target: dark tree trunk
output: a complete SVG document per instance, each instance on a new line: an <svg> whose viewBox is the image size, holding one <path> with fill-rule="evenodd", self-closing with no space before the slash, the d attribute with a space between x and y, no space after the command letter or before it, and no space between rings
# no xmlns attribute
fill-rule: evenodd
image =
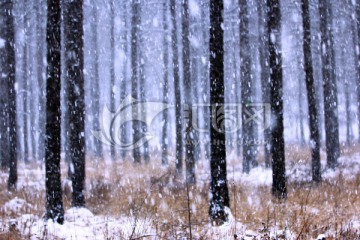
<svg viewBox="0 0 360 240"><path fill-rule="evenodd" d="M164 103L168 103L169 99L168 97L169 91L169 74L168 67L169 63L168 40L168 22L167 18L168 12L168 3L167 5L168 0L164 0L163 3L163 32L164 30L163 37L163 75L163 99ZM162 116L163 121L162 136L162 165L164 166L168 165L168 115L169 117L168 111L163 111Z"/></svg>
<svg viewBox="0 0 360 240"><path fill-rule="evenodd" d="M257 5L259 24L260 24L259 31L259 59L261 67L261 73L260 71L261 81L261 88L262 100L264 104L270 104L270 86L269 77L270 71L269 73L268 52L268 39L266 31L267 15L266 8L264 0L258 0ZM266 129L266 111L264 111L263 119L264 119L263 126L264 124L264 155L265 167L267 168L271 167L271 152L270 154L271 146L271 130L268 126Z"/></svg>
<svg viewBox="0 0 360 240"><path fill-rule="evenodd" d="M65 63L66 81L68 85L68 94L69 134L69 142L71 162L73 166L74 171L72 175L72 184L73 188L72 201L72 205L76 207L81 207L85 205L84 192L83 194L85 178L85 130L84 125L85 117L84 94L84 81L83 68L84 64L83 51L83 17L82 0L70 2L65 2L64 7L64 23L65 57Z"/></svg>
<svg viewBox="0 0 360 240"><path fill-rule="evenodd" d="M318 108L316 98L316 92L314 79L313 72L312 57L311 42L311 28L309 8L309 0L302 0L301 4L302 10L303 36L303 42L304 64L306 86L307 92L308 108L309 116L310 138L310 144L312 152L312 177L313 181L317 182L321 182L321 174L320 151L320 137L319 130L318 113L319 115Z"/></svg>
<svg viewBox="0 0 360 240"><path fill-rule="evenodd" d="M115 84L115 1L111 0L110 7L110 15L111 13L110 19L111 23L110 24L110 63L110 108L112 112L116 111L115 106L115 94L114 90ZM115 145L111 144L110 149L110 153L112 160L116 160L116 156Z"/></svg>
<svg viewBox="0 0 360 240"><path fill-rule="evenodd" d="M337 86L335 77L334 60L333 39L331 31L332 23L331 25L332 19L331 6L327 0L319 0L320 27L321 41L322 71L323 79L325 122L326 145L327 159L327 163L328 167L333 169L337 166L337 162L340 155L339 132L337 102Z"/></svg>
<svg viewBox="0 0 360 240"><path fill-rule="evenodd" d="M212 221L216 224L221 224L228 219L225 209L225 207L229 207L229 195L227 183L226 160L225 129L218 127L218 122L224 115L224 36L224 32L222 28L223 18L223 2L216 0L210 0L210 73L210 93L211 115L210 142L211 143L210 164L211 175L210 190L211 200L210 198L209 214Z"/></svg>
<svg viewBox="0 0 360 240"><path fill-rule="evenodd" d="M177 174L180 178L182 176L183 162L182 157L183 159L182 152L183 145L182 136L182 127L183 121L182 117L181 94L179 66L178 46L177 33L176 9L176 4L175 0L170 0L170 7L172 22L172 52L173 74L174 81L175 103L175 115L176 123L175 121L176 129L176 164Z"/></svg>
<svg viewBox="0 0 360 240"><path fill-rule="evenodd" d="M1 105L2 111L1 118L1 144L0 149L1 153L0 157L2 162L2 166L10 169L8 181L8 190L13 190L16 188L17 178L17 132L16 103L15 80L15 36L13 10L13 1L10 0L0 2L0 20L2 23L0 26L0 38L5 40L4 46L0 48L0 62L1 70L0 74L1 86Z"/></svg>
<svg viewBox="0 0 360 240"><path fill-rule="evenodd" d="M91 93L93 104L92 108L93 120L93 130L100 130L100 113L99 115L100 107L100 87L99 64L99 54L100 54L98 46L98 16L96 4L96 0L93 0L92 3L93 7L92 8L92 12L93 18L91 22L93 31L92 41L93 47L93 57L94 55L93 64L94 78L92 82L92 86ZM102 142L93 135L94 151L96 157L102 157L103 151L102 146Z"/></svg>
<svg viewBox="0 0 360 240"><path fill-rule="evenodd" d="M268 0L267 4L268 26L269 56L270 80L271 89L270 94L271 109L273 121L271 132L272 136L272 141L271 156L273 175L272 194L278 198L286 198L287 194L285 166L285 156L283 114L283 89L282 68L281 43L281 19L280 4L279 0Z"/></svg>
<svg viewBox="0 0 360 240"><path fill-rule="evenodd" d="M255 139L255 134L254 121L249 121L249 116L245 110L248 108L248 104L252 103L253 99L252 94L253 84L253 80L251 76L251 56L249 38L249 19L247 1L245 0L239 0L240 12L240 62L241 84L241 95L242 117L242 134L243 162L243 172L249 173L251 168L257 166L256 155L256 148L253 143Z"/></svg>
<svg viewBox="0 0 360 240"><path fill-rule="evenodd" d="M139 17L140 11L140 4L139 0L132 0L132 4L131 37L131 71L132 93L132 97L138 100L138 79L139 81L138 72L138 56L139 34L140 15ZM133 121L133 143L139 138L140 128L140 122L137 121ZM141 154L139 148L133 148L133 154L134 162L139 163L141 162ZM137 116L138 114L137 109L133 107L132 110L132 115Z"/></svg>
<svg viewBox="0 0 360 240"><path fill-rule="evenodd" d="M196 180L195 177L195 170L194 147L194 134L192 123L192 85L190 69L190 52L189 29L189 11L188 0L183 0L182 3L182 56L183 72L184 94L184 102L187 108L185 119L186 117L185 130L185 137L184 135L185 143L185 153L186 175L186 183L194 184Z"/></svg>
<svg viewBox="0 0 360 240"><path fill-rule="evenodd" d="M60 25L61 13L60 0L48 0L48 15L46 36L47 48L47 74L46 97L46 128L45 155L46 179L45 183L46 187L46 210L45 219L51 219L61 224L64 222L64 213L62 197L60 165L61 137L61 133L60 124L61 120L60 97L61 80L60 79L61 65L60 52L61 34Z"/></svg>
<svg viewBox="0 0 360 240"><path fill-rule="evenodd" d="M11 32L9 28L10 21L12 17L9 13L12 7L12 1L5 1L0 3L0 38L5 40L5 45L0 47L0 110L1 108L0 117L0 154L1 166L2 170L7 170L9 166L9 160L8 156L9 148L9 134L8 136L9 112L8 91L10 82L9 73L11 66L8 60L10 52L9 48L11 43L11 35L10 37Z"/></svg>

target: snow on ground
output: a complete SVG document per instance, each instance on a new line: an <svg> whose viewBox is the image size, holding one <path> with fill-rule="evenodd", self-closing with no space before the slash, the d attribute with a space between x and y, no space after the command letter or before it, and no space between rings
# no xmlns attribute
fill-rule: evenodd
<svg viewBox="0 0 360 240"><path fill-rule="evenodd" d="M19 216L14 218L0 219L0 230L5 231L14 226L19 230L22 236L26 236L30 239L41 239L45 238L52 239L56 238L63 239L105 239L109 238L122 239L128 239L131 235L139 237L144 236L149 236L145 239L156 239L156 232L152 219L137 219L128 216L116 217L112 216L96 215L84 208L70 208L65 213L65 221L63 225L60 225L51 221L44 221L41 216L31 214L34 207L23 199L15 197L3 205L0 209L8 216ZM233 182L239 182L249 186L270 186L272 183L272 173L271 169L266 169L261 166L255 168L248 174L243 174L241 164L234 162L229 161L228 168L228 175L229 185ZM228 209L229 221L220 227L214 227L209 224L205 233L218 239L234 239L233 232L239 233L238 239L257 239L259 236L259 229L255 232L246 228L243 224L236 222ZM322 160L323 174L323 178L328 180L335 179L340 175L347 179L353 179L360 170L360 153L356 153L351 156L347 156L339 158L339 166L336 170L326 169L326 162ZM20 163L19 172L19 188L30 188L36 190L44 189L44 173L41 167L31 168L27 168ZM311 168L310 164L300 160L294 164L287 164L286 174L289 182L306 182L311 181ZM285 229L268 229L265 234L271 237L286 236L286 239L295 239L294 234ZM203 160L203 166L198 168L198 184L203 184L209 180L209 171L207 162ZM251 205L259 205L259 200L255 190L254 193L248 195L247 202ZM360 229L360 219L355 217L349 220L350 224L354 229ZM7 178L6 174L1 173L0 181L4 182ZM323 235L319 235L318 239L322 239ZM314 214L319 210L313 209ZM16 213L27 213L21 215Z"/></svg>
<svg viewBox="0 0 360 240"><path fill-rule="evenodd" d="M62 239L89 239L93 240L102 239L129 239L131 236L136 237L141 237L148 236L148 239L153 239L155 235L155 230L152 228L150 219L137 219L126 217L115 218L100 215L96 216L87 209L85 208L71 208L65 212L65 221L63 225L61 225L50 220L49 221L45 221L37 216L30 214L24 214L16 218L12 219L7 223L0 223L0 229L8 229L12 226L19 230L23 237L24 236L29 237L29 239L53 239L57 238ZM14 199L7 203L9 206L19 206L14 202L18 202L21 199ZM24 202L26 200L21 200L20 202Z"/></svg>

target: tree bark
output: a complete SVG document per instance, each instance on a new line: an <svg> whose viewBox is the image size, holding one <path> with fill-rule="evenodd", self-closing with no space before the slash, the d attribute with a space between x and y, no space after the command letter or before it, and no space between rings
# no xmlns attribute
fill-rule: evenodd
<svg viewBox="0 0 360 240"><path fill-rule="evenodd" d="M168 3L167 5L168 0L164 0L163 3L163 58L163 75L163 100L166 104L169 100L168 96L169 92L169 74L168 65L169 60L168 43L168 22L167 18L168 12ZM162 149L162 165L164 166L168 165L168 118L169 116L168 111L163 111L162 114L163 123L162 134L162 145L161 143Z"/></svg>
<svg viewBox="0 0 360 240"><path fill-rule="evenodd" d="M69 134L69 144L71 161L74 171L72 175L72 184L73 188L72 201L72 205L76 207L83 207L85 204L84 192L85 174L85 117L84 92L84 79L83 70L84 66L83 47L83 17L82 0L78 0L76 1L68 2L66 1L64 5L64 19L65 63L66 81L68 85L68 94Z"/></svg>
<svg viewBox="0 0 360 240"><path fill-rule="evenodd" d="M0 149L1 153L0 157L3 165L7 168L9 168L9 175L7 187L9 191L15 190L17 181L17 128L16 105L15 76L15 32L14 25L13 4L13 0L7 0L0 3L0 18L3 22L0 26L0 38L4 40L4 46L0 47L0 62L1 70L0 74L1 86L1 98L1 106L3 109L1 116L1 144ZM4 141L6 141L4 146Z"/></svg>
<svg viewBox="0 0 360 240"><path fill-rule="evenodd" d="M139 77L138 76L138 56L139 34L140 15L139 17L140 11L140 4L139 0L132 0L132 4L131 37L131 71L132 93L132 97L138 100ZM140 127L140 123L137 121L133 121L133 143L139 138ZM135 163L141 163L141 154L139 148L133 148L133 158ZM139 112L137 112L137 109L133 107L132 110L132 116L138 116Z"/></svg>
<svg viewBox="0 0 360 240"><path fill-rule="evenodd" d="M100 92L99 59L99 55L100 53L98 45L98 17L96 1L94 0L92 2L92 12L93 18L91 24L92 24L93 34L92 38L94 62L93 63L94 79L93 77L91 93L93 104L92 108L93 120L93 130L100 130L100 113L99 115L100 107ZM93 135L93 139L95 156L101 158L103 155L103 149L102 142Z"/></svg>
<svg viewBox="0 0 360 240"><path fill-rule="evenodd" d="M183 165L183 154L182 128L183 120L182 116L181 95L179 68L178 43L177 32L176 9L176 0L170 0L170 7L172 22L172 52L173 74L174 81L175 103L175 117L176 121L175 122L176 128L175 133L176 131L176 168L178 177L182 177Z"/></svg>
<svg viewBox="0 0 360 240"><path fill-rule="evenodd" d="M271 109L273 121L271 132L272 138L271 158L273 174L272 193L274 196L280 199L287 197L286 177L285 168L285 155L284 136L283 113L283 90L281 44L281 19L280 4L279 0L268 0L267 5L268 9L267 13L268 17L268 30L269 52L270 82L271 89L270 94Z"/></svg>
<svg viewBox="0 0 360 240"><path fill-rule="evenodd" d="M224 115L224 31L221 26L223 22L223 11L224 7L222 1L214 0L210 0L210 40L209 44L210 48L210 93L211 115L210 141L211 147L210 171L211 171L210 193L211 199L210 198L209 214L212 221L217 225L224 223L228 218L225 208L230 206L229 199L229 195L227 182L226 161L225 129L218 126L218 122Z"/></svg>
<svg viewBox="0 0 360 240"><path fill-rule="evenodd" d="M253 80L251 74L251 56L249 38L249 19L247 1L245 0L240 0L239 2L240 10L239 14L240 18L240 62L241 84L241 95L242 117L242 127L243 169L243 173L249 173L252 167L257 166L256 155L256 148L253 143L255 139L254 121L248 121L249 117L245 110L248 108L248 104L252 103L253 99L252 94L253 84Z"/></svg>
<svg viewBox="0 0 360 240"><path fill-rule="evenodd" d="M268 56L269 58L268 49L268 40L266 31L267 25L267 17L266 6L262 5L266 2L263 0L258 0L257 5L258 17L260 26L259 29L259 59L261 67L261 73L260 71L261 81L261 90L262 100L264 104L270 104L270 88L269 73L270 75ZM271 152L270 154L271 146L271 130L269 127L264 129L264 155L265 167L267 168L271 167ZM266 128L266 115L265 117L266 112L264 110L263 120L264 118L263 124Z"/></svg>
<svg viewBox="0 0 360 240"><path fill-rule="evenodd" d="M302 13L303 35L303 45L304 61L305 79L307 92L308 108L309 117L310 137L310 145L312 153L312 177L313 181L317 182L321 182L321 173L320 150L320 138L318 116L319 115L316 97L316 91L313 73L312 57L311 42L311 26L309 8L309 0L302 0L301 5Z"/></svg>
<svg viewBox="0 0 360 240"><path fill-rule="evenodd" d="M45 157L46 179L45 183L46 187L46 210L45 219L51 219L61 224L64 222L64 213L62 197L60 165L61 137L60 120L61 120L60 97L61 82L60 77L61 72L60 45L61 41L60 26L61 13L60 0L48 0L48 15L46 36L47 46L47 67L46 106L46 126Z"/></svg>
<svg viewBox="0 0 360 240"><path fill-rule="evenodd" d="M322 67L324 99L325 123L327 163L328 167L333 169L337 166L337 162L340 155L339 133L337 101L337 87L335 75L334 62L333 38L331 32L332 12L330 4L327 0L319 0L320 27L321 39L321 45Z"/></svg>
<svg viewBox="0 0 360 240"><path fill-rule="evenodd" d="M110 27L110 107L111 111L115 111L115 94L114 90L115 84L115 1L111 0L110 7L110 22L111 20ZM112 160L115 160L116 156L115 157L116 153L114 144L111 144L110 149L110 153Z"/></svg>
<svg viewBox="0 0 360 240"><path fill-rule="evenodd" d="M196 180L195 175L195 170L194 147L194 131L192 123L192 84L190 68L190 57L189 24L189 11L188 0L183 0L182 3L182 57L183 71L184 93L184 102L187 109L185 118L186 118L185 129L185 137L184 135L185 143L185 153L186 175L186 183L194 184Z"/></svg>

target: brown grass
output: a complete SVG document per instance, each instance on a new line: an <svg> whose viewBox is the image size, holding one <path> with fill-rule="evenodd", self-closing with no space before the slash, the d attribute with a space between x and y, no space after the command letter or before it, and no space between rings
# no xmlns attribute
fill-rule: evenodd
<svg viewBox="0 0 360 240"><path fill-rule="evenodd" d="M263 236L277 229L287 229L300 239L312 239L322 233L327 233L330 239L360 239L360 229L353 228L350 224L350 220L360 220L360 197L358 193L360 182L360 172L352 179L344 178L341 174L334 179L325 180L320 184L316 185L312 183L289 183L288 188L288 198L286 202L280 202L272 197L270 193L270 186L254 186L249 184L233 182L231 172L228 176L232 212L237 221ZM147 165L133 164L128 161L107 164L102 161L88 160L87 162L87 180L86 185L87 207L95 214L114 216L130 216L151 219L159 239L176 239L189 236L189 228L186 186L181 179L176 178L173 164L166 168L159 167L160 161L154 161ZM217 239L209 230L208 209L208 195L209 187L208 182L200 182L190 188L190 197L192 221L191 226L196 239ZM22 188L13 193L6 192L6 184L0 183L0 206L16 196L25 200L35 207L30 210L25 210L21 213L29 213L41 216L44 211L44 191L38 191ZM301 160L309 163L309 150L288 146L287 150L288 164L294 164ZM18 233L5 229L0 235L0 239L21 239ZM20 213L0 212L0 221L7 222ZM64 193L64 205L67 210L70 206L71 194L67 188ZM359 147L343 150L343 154L353 154L359 151ZM237 233L241 235L240 229L233 229L233 234ZM36 168L38 165L28 165L27 168ZM63 177L67 176L64 169Z"/></svg>

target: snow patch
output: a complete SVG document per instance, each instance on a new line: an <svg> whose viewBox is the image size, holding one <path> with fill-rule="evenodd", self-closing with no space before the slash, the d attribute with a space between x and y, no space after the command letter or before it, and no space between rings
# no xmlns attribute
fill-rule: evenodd
<svg viewBox="0 0 360 240"><path fill-rule="evenodd" d="M147 219L128 217L122 217L118 218L102 216L95 216L92 212L85 208L71 208L65 212L65 220L63 226L51 220L46 221L31 214L26 214L12 220L11 224L17 228L21 232L22 236L28 236L28 239L34 240L37 239L89 239L93 240L102 239L121 239L138 238L146 236L150 237L149 239L155 239L156 232L152 226L152 222L151 219ZM3 228L9 228L9 226L3 226Z"/></svg>
<svg viewBox="0 0 360 240"><path fill-rule="evenodd" d="M4 39L0 38L0 48L4 48L5 47L5 43L6 41Z"/></svg>
<svg viewBox="0 0 360 240"><path fill-rule="evenodd" d="M25 211L33 208L31 204L27 203L27 201L26 200L15 197L15 198L5 203L3 207L2 206L2 210L8 213L10 212L13 213L18 213L21 211Z"/></svg>

